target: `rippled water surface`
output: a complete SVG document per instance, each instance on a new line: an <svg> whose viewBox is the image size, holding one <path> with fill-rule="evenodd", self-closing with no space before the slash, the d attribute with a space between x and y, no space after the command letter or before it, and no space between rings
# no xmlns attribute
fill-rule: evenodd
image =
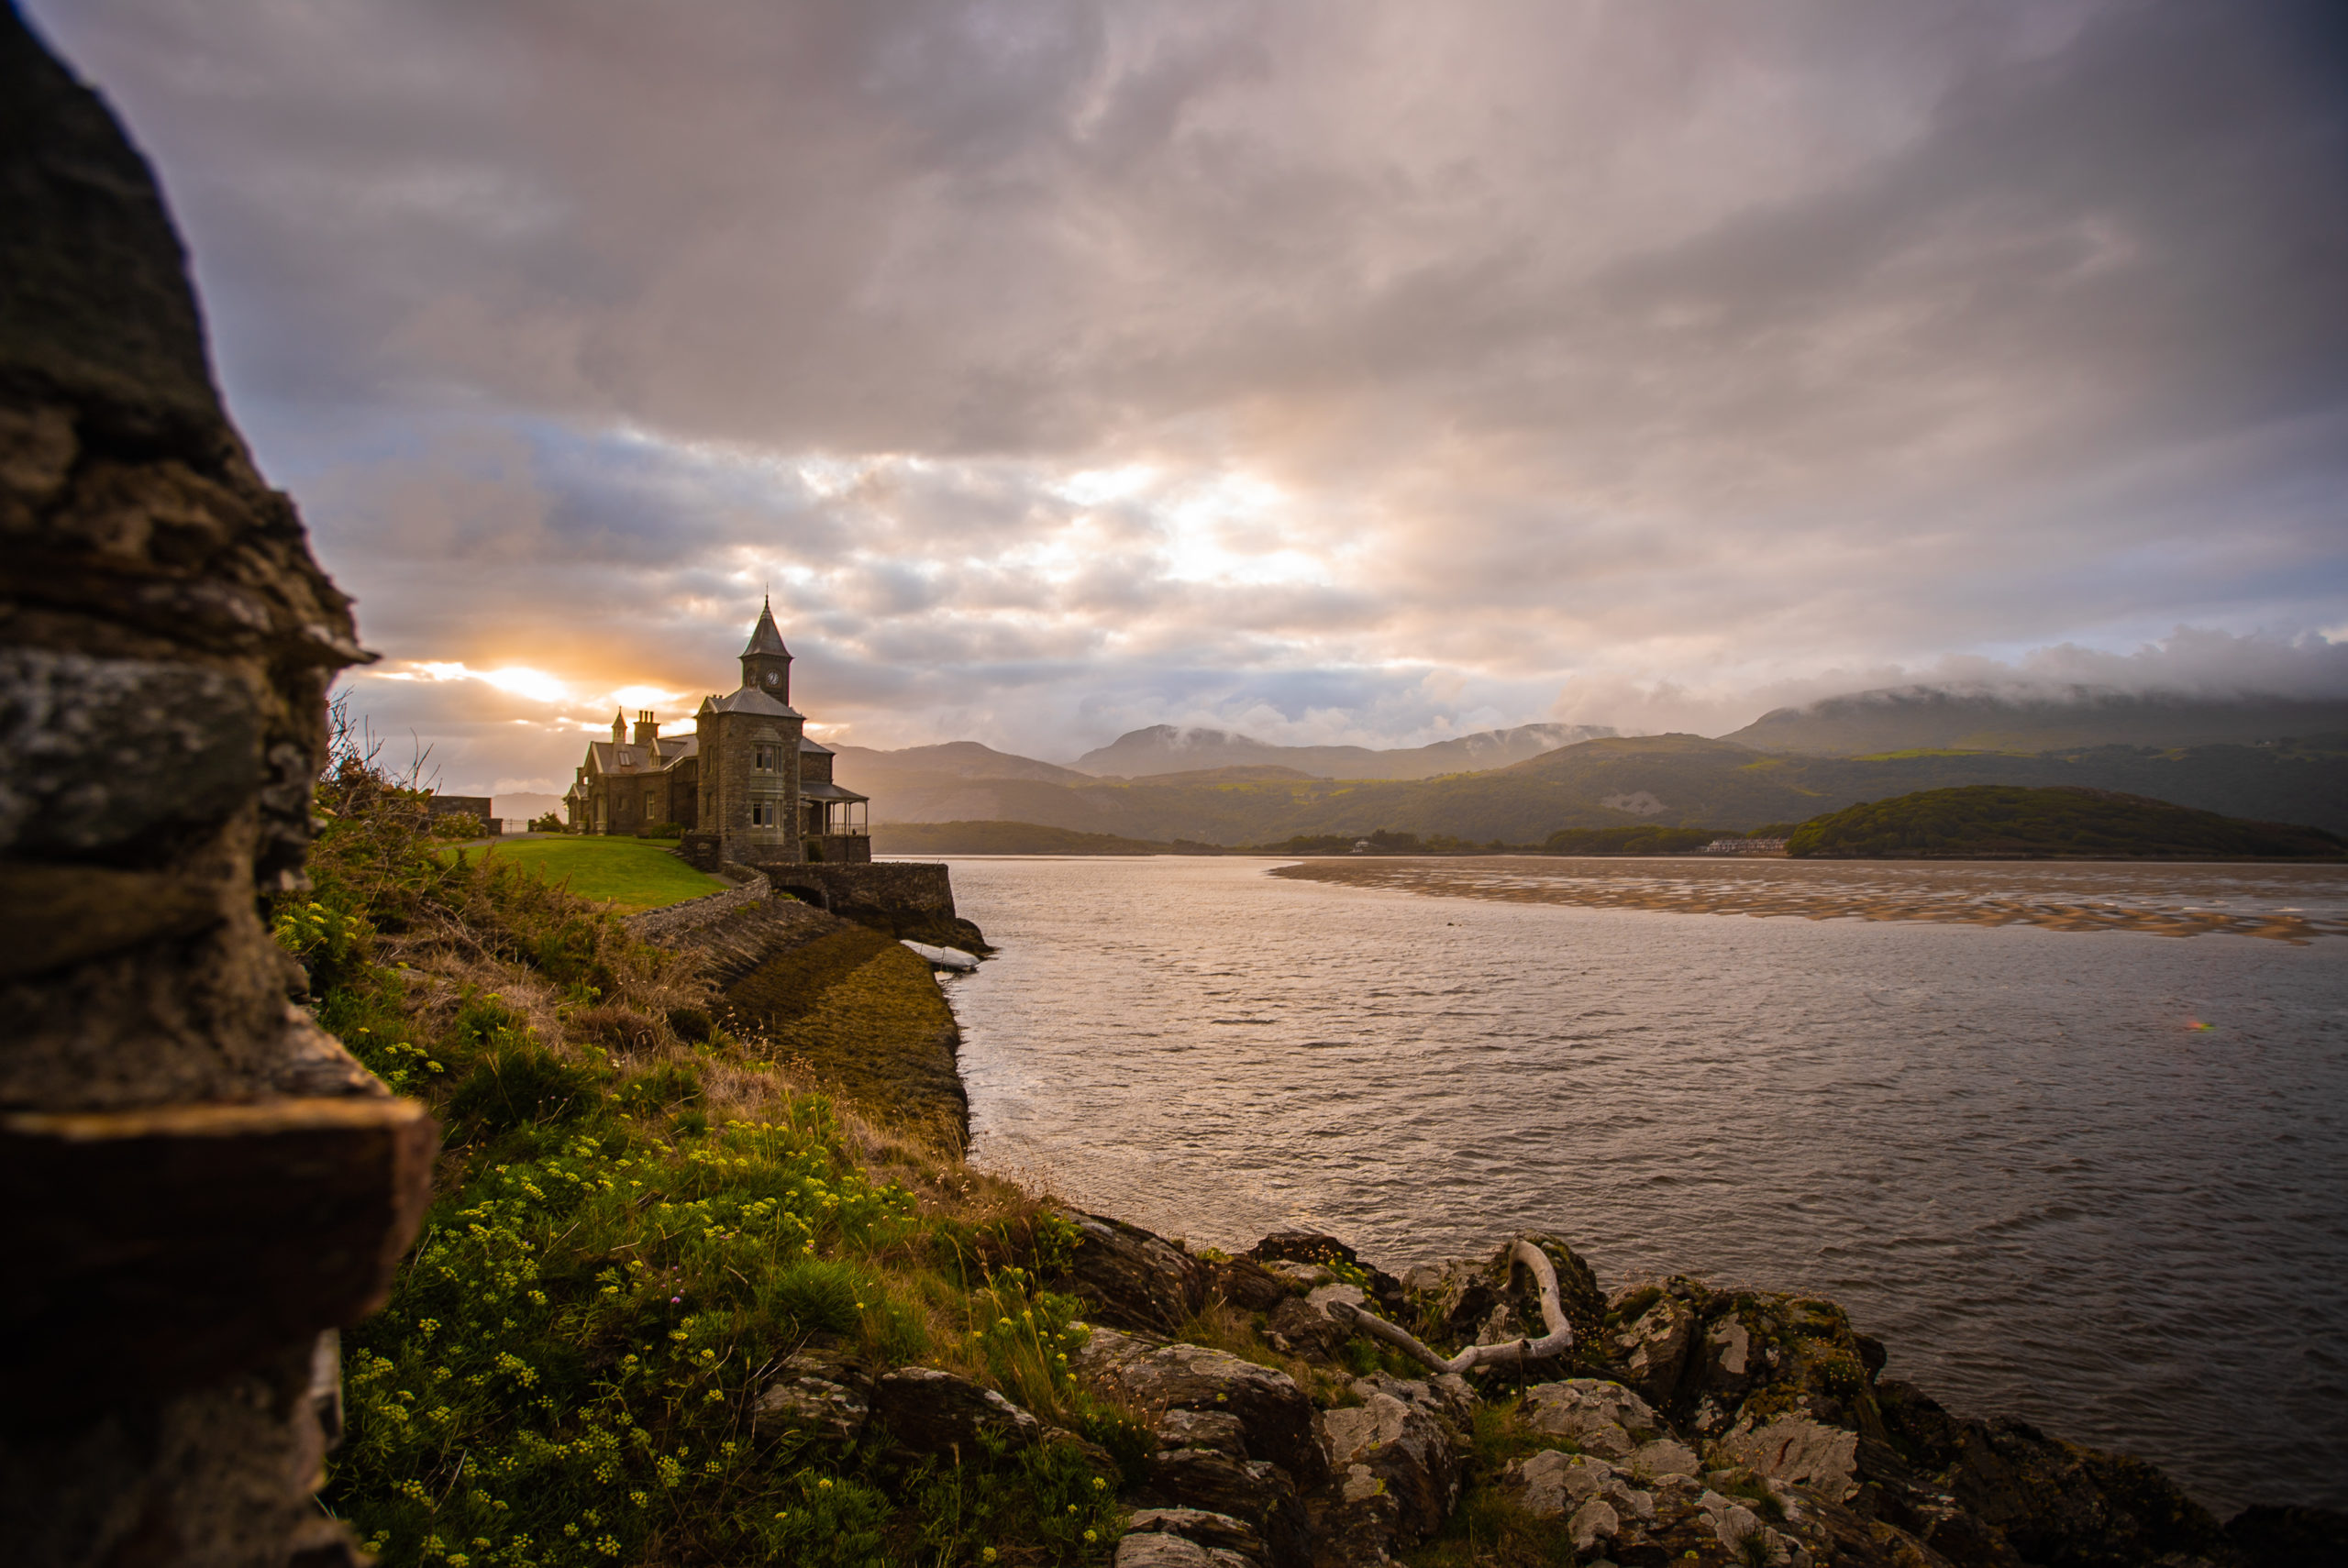
<svg viewBox="0 0 2348 1568"><path fill-rule="evenodd" d="M1351 886L1271 877L1272 861L956 859L957 900L1002 953L953 986L980 1163L1047 1176L1072 1199L1200 1242L1239 1247L1284 1224L1328 1229L1389 1268L1490 1244L1531 1225L1572 1238L1610 1284L1651 1270L1831 1295L1892 1349L1892 1368L1967 1413L2019 1413L2074 1440L2143 1453L2221 1508L2256 1500L2348 1505L2348 941L2326 936L2302 945L2235 935L1695 913L1527 901L1450 874L1408 885ZM2243 898L2333 914L2348 906L2348 882L2337 870L2161 867L2159 896L2178 908ZM2098 897L2095 867L1939 867L1990 899ZM2144 868L2110 868L2112 897L2146 897ZM1833 868L1799 866L1809 898ZM1848 867L1855 896L1881 868Z"/></svg>

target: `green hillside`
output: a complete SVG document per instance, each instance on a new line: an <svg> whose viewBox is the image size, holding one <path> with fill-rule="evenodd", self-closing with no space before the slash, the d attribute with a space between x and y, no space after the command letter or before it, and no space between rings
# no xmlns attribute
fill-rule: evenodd
<svg viewBox="0 0 2348 1568"><path fill-rule="evenodd" d="M2254 820L2304 823L2348 833L2348 749L2314 744L2199 746L2176 750L2115 745L2022 755L1933 750L1872 757L1785 756L1693 735L1603 738L1565 747L1503 769L1408 781L1220 777L1069 783L1047 779L895 774L885 787L869 786L876 823L1015 822L1146 842L1189 840L1224 845L1276 844L1300 836L1363 835L1380 828L1476 842L1541 843L1557 831L1646 825L1746 831L1769 823L1800 822L1857 803L1924 790L1977 785L2102 789Z"/></svg>
<svg viewBox="0 0 2348 1568"><path fill-rule="evenodd" d="M1851 858L2005 857L2251 859L2338 859L2348 856L2348 840L2322 830L2235 819L2133 795L2070 787L2039 789L1977 786L1916 792L1891 800L1855 805L1805 823L1791 835L1788 850L1794 856Z"/></svg>
<svg viewBox="0 0 2348 1568"><path fill-rule="evenodd" d="M2348 700L2266 697L2201 698L2181 693L2138 693L2077 686L2043 692L1890 689L1857 693L1773 712L1723 739L1764 750L1815 756L1858 756L1899 750L1939 749L2034 753L2105 745L2169 747L2264 743L2348 730Z"/></svg>

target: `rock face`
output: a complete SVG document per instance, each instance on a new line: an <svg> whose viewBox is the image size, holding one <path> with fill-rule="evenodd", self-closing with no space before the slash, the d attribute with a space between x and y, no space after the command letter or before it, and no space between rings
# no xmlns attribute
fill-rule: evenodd
<svg viewBox="0 0 2348 1568"><path fill-rule="evenodd" d="M1074 1264L1065 1285L1085 1303L1093 1320L1145 1332L1171 1333L1205 1304L1209 1281L1205 1266L1186 1251L1141 1228L1102 1217L1071 1212L1065 1215L1080 1231Z"/></svg>
<svg viewBox="0 0 2348 1568"><path fill-rule="evenodd" d="M2060 1442L2019 1421L1961 1421L1908 1386L1882 1379L1884 1347L1855 1332L1839 1307L1811 1297L1715 1289L1686 1276L1635 1284L1607 1297L1571 1249L1543 1237L1578 1331L1571 1366L1529 1386L1498 1373L1415 1380L1380 1373L1336 1385L1328 1371L1365 1350L1322 1309L1338 1299L1381 1310L1379 1296L1349 1281L1379 1277L1339 1242L1301 1232L1267 1239L1253 1260L1284 1292L1257 1321L1272 1346L1310 1364L1320 1409L1289 1376L1211 1349L1098 1329L1079 1356L1079 1372L1098 1389L1158 1414L1147 1481L1127 1494L1144 1508L1118 1562L1219 1562L1213 1551L1288 1567L1392 1562L1435 1538L1471 1491L1547 1529L1554 1560L1649 1568L1689 1562L1808 1568L2242 1568L2335 1559L2348 1521L2316 1510L2254 1510L2224 1529L2149 1465ZM1449 1343L1510 1328L1533 1304L1501 1253L1413 1269L1399 1282L1412 1331ZM1471 1465L1470 1434L1490 1426L1519 1456L1479 1475ZM1167 1284L1188 1277L1178 1263L1154 1257L1146 1275ZM1176 1530L1171 1518L1224 1521Z"/></svg>
<svg viewBox="0 0 2348 1568"><path fill-rule="evenodd" d="M1326 1469L1316 1439L1312 1402L1288 1375L1192 1344L1166 1344L1096 1327L1070 1365L1092 1387L1135 1407L1162 1412L1158 1433L1164 1447L1149 1460L1147 1479L1133 1495L1133 1500L1163 1508L1197 1510L1239 1519L1256 1533L1272 1562L1296 1568L1311 1561L1310 1527L1301 1498L1303 1491L1320 1481Z"/></svg>
<svg viewBox="0 0 2348 1568"><path fill-rule="evenodd" d="M869 1403L870 1417L902 1450L915 1454L977 1453L985 1444L1024 1445L1039 1441L1043 1428L1034 1416L999 1393L942 1370L910 1365L892 1370L873 1380Z"/></svg>
<svg viewBox="0 0 2348 1568"><path fill-rule="evenodd" d="M301 887L314 781L326 746L324 691L336 670L362 660L346 600L316 568L293 505L261 481L215 393L184 259L150 174L97 97L49 56L12 6L0 13L0 751L1 1157L12 1198L0 1235L15 1279L39 1284L0 1300L0 1367L12 1418L0 1440L0 1534L11 1563L171 1562L326 1565L349 1551L341 1529L312 1506L337 1388L334 1331L378 1302L426 1200L436 1132L416 1108L393 1101L288 999L302 977L260 922L260 897ZM153 1205L117 1201L157 1172L184 1172ZM317 1202L290 1202L294 1169L322 1173Z"/></svg>
<svg viewBox="0 0 2348 1568"><path fill-rule="evenodd" d="M863 1434L869 1418L873 1379L870 1369L856 1358L838 1352L805 1351L785 1359L779 1375L761 1390L754 1407L754 1418L760 1426L779 1426L803 1431L830 1442L851 1442Z"/></svg>
<svg viewBox="0 0 2348 1568"><path fill-rule="evenodd" d="M1696 1475L1701 1469L1697 1454L1670 1432L1667 1425L1637 1394L1623 1386L1587 1378L1534 1386L1526 1392L1523 1420L1532 1430L1565 1439L1584 1453L1618 1463L1630 1473L1648 1479L1667 1474Z"/></svg>
<svg viewBox="0 0 2348 1568"><path fill-rule="evenodd" d="M1317 1560L1327 1562L1378 1561L1415 1545L1438 1531L1458 1498L1463 1485L1475 1397L1462 1379L1449 1375L1432 1383L1378 1375L1356 1381L1351 1391L1361 1403L1324 1411L1316 1419L1319 1441L1332 1480L1308 1501L1315 1529Z"/></svg>

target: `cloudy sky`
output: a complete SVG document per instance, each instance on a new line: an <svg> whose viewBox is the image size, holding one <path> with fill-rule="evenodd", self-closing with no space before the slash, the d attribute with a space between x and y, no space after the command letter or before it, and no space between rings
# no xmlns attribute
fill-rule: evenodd
<svg viewBox="0 0 2348 1568"><path fill-rule="evenodd" d="M2141 0L1017 1L30 0L36 25L115 104L158 167L193 251L223 386L267 473L295 496L382 662L355 690L379 731L431 740L449 789L555 790L617 703L680 718L720 689L767 585L797 656L796 700L835 739L886 746L964 738L1060 759L1152 722L1213 723L1276 740L1401 745L1542 718L1720 733L1786 701L1921 677L2348 690L2348 26L2336 5Z"/></svg>

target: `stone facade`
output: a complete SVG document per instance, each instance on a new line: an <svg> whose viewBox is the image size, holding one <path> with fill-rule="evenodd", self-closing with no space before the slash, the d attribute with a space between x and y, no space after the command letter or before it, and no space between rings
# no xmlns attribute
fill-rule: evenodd
<svg viewBox="0 0 2348 1568"><path fill-rule="evenodd" d="M698 736L659 736L657 714L649 710L639 712L631 733L625 712L615 714L610 741L591 743L565 801L571 831L597 834L635 834L661 824L675 823L690 832L699 823L700 764Z"/></svg>
<svg viewBox="0 0 2348 1568"><path fill-rule="evenodd" d="M707 869L729 861L748 867L870 860L867 800L833 781L833 752L804 734L804 717L790 704L790 655L767 603L741 655L742 682L733 693L704 699L691 736L660 736L655 713L639 712L632 737L624 715L615 717L612 741L591 744L565 802L573 832L633 834L660 823L681 826L686 858Z"/></svg>

